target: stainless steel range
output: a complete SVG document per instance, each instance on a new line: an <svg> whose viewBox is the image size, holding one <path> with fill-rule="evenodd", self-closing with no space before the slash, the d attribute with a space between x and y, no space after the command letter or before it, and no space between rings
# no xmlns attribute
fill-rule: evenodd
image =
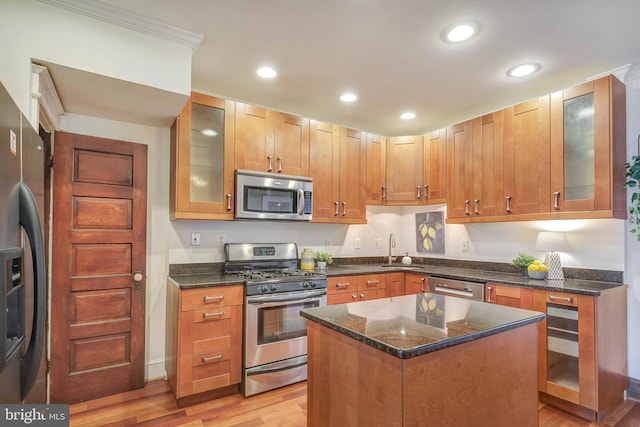
<svg viewBox="0 0 640 427"><path fill-rule="evenodd" d="M243 389L244 395L248 396L307 379L307 343L306 320L299 315L301 309L326 305L327 286L326 275L298 269L298 252L296 243L249 244L225 243L225 274L240 277L245 281L246 292L245 305L244 372Z"/></svg>

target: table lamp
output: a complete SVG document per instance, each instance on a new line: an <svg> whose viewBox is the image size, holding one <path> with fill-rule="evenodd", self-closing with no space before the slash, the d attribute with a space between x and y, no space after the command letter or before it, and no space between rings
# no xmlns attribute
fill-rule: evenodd
<svg viewBox="0 0 640 427"><path fill-rule="evenodd" d="M564 280L563 272L560 257L557 252L566 252L569 250L569 246L566 233L562 232L540 231L537 237L535 247L536 250L545 251L549 251L545 256L545 264L548 268L547 277L548 280Z"/></svg>

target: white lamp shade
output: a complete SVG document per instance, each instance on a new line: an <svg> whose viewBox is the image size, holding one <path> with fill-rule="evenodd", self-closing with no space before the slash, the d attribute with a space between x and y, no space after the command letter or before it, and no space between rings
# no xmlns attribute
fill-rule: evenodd
<svg viewBox="0 0 640 427"><path fill-rule="evenodd" d="M535 245L535 250L545 251L564 252L568 252L570 249L566 233L562 232L540 231L538 234Z"/></svg>

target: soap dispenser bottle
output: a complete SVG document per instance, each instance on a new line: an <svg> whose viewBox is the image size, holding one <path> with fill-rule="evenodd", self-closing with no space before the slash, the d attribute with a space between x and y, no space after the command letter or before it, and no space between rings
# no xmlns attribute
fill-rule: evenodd
<svg viewBox="0 0 640 427"><path fill-rule="evenodd" d="M402 264L405 265L411 265L412 263L412 259L408 254L408 252L405 252L405 256L402 259Z"/></svg>

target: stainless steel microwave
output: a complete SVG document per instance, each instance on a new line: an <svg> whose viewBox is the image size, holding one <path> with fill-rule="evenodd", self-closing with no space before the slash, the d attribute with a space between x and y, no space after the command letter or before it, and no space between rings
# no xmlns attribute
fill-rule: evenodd
<svg viewBox="0 0 640 427"><path fill-rule="evenodd" d="M242 219L308 221L312 219L312 201L313 183L310 177L295 176L244 170L236 170L235 180L236 184L236 195L235 218Z"/></svg>

